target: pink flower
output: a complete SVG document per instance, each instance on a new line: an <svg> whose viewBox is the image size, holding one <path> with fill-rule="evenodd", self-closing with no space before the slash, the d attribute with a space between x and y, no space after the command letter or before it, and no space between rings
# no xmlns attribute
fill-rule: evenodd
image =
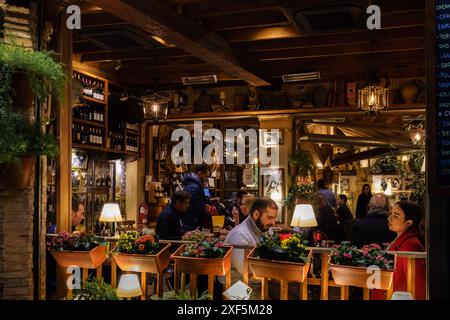
<svg viewBox="0 0 450 320"><path fill-rule="evenodd" d="M284 239L289 239L292 235L291 233L284 233L279 235L281 241L286 240Z"/></svg>
<svg viewBox="0 0 450 320"><path fill-rule="evenodd" d="M215 247L219 248L223 246L224 245L220 242L219 242L215 244Z"/></svg>

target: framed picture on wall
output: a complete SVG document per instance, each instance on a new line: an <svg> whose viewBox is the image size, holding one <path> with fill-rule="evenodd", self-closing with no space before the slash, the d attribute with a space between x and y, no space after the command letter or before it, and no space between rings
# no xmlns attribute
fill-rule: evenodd
<svg viewBox="0 0 450 320"><path fill-rule="evenodd" d="M283 137L282 130L273 130L269 131L265 130L260 131L261 146L266 148L273 147L277 145L282 145L283 143Z"/></svg>
<svg viewBox="0 0 450 320"><path fill-rule="evenodd" d="M278 210L277 221L282 221L283 216L282 213L282 207L283 209L282 201L284 197L283 182L284 184L283 177L283 169L277 169L265 168L262 170L263 184L263 196L270 198L276 202L278 206Z"/></svg>

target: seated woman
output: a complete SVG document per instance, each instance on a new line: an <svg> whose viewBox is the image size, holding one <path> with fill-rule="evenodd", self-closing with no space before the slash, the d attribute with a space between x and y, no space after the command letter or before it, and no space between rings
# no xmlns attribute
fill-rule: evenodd
<svg viewBox="0 0 450 320"><path fill-rule="evenodd" d="M423 218L423 214L421 208L415 203L407 201L401 201L393 206L391 213L388 219L389 223L389 229L397 234L396 239L388 246L388 251L399 251L424 252L423 239L420 230L420 224ZM426 267L424 259L416 259L415 264L415 295L413 298L416 300L426 300ZM407 269L408 259L404 257L402 258L398 257L397 260L396 270L394 272L393 287L393 291L407 291ZM384 292L379 290L373 290L372 299L384 299Z"/></svg>
<svg viewBox="0 0 450 320"><path fill-rule="evenodd" d="M243 195L241 203L239 208L240 212L239 216L237 216L236 225L237 225L243 222L248 216L251 208L256 198L254 195L250 194L245 194L247 195Z"/></svg>

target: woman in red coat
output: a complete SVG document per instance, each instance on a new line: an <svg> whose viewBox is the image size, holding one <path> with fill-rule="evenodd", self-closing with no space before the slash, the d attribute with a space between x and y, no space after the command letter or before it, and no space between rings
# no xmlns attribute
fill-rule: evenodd
<svg viewBox="0 0 450 320"><path fill-rule="evenodd" d="M415 203L407 201L401 201L392 207L391 213L388 219L389 223L389 229L397 233L397 238L388 246L388 251L398 251L425 252L420 231L420 226L423 216L421 208ZM426 265L424 259L416 259L415 274L415 300L426 300ZM408 259L398 257L397 260L396 270L394 272L393 286L393 291L407 291L407 269ZM375 290L372 295L372 299L384 299L385 291Z"/></svg>

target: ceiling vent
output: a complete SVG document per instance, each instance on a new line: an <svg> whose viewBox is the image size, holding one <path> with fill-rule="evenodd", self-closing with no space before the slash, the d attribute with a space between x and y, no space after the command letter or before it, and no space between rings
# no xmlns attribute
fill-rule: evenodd
<svg viewBox="0 0 450 320"><path fill-rule="evenodd" d="M321 79L321 77L320 72L305 72L307 73L302 73L292 74L282 75L283 82L287 83L291 82L304 81L316 80Z"/></svg>
<svg viewBox="0 0 450 320"><path fill-rule="evenodd" d="M182 83L185 85L191 85L208 84L212 84L217 83L217 76L215 75L206 75L204 76L184 77L182 77Z"/></svg>
<svg viewBox="0 0 450 320"><path fill-rule="evenodd" d="M335 33L342 32L346 32L360 30L365 26L365 11L368 6L364 6L359 0L359 3L355 2L346 2L338 5L334 4L325 4L314 6L304 7L306 6L300 6L285 8L282 9L284 13L296 29L300 31L303 34Z"/></svg>

